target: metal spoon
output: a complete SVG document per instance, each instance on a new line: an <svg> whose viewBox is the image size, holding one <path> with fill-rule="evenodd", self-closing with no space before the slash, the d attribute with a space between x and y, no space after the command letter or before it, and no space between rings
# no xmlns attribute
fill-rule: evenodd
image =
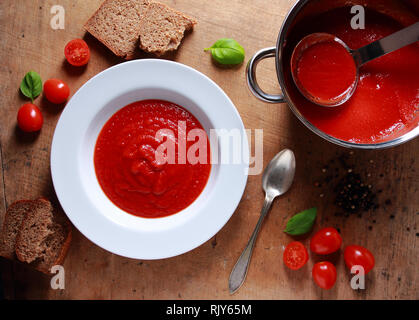
<svg viewBox="0 0 419 320"><path fill-rule="evenodd" d="M359 49L355 50L350 49L348 45L340 39L333 35L325 33L316 33L308 35L299 42L295 48L291 60L291 72L295 83L302 94L310 101L320 106L327 107L335 107L341 105L349 100L355 91L359 81L359 68L368 62L400 49L415 42L419 41L419 22L410 26L377 41L371 43ZM326 42L334 42L344 47L353 58L357 70L356 77L351 85L337 97L330 100L322 100L310 94L298 80L298 63L304 51L316 44Z"/></svg>
<svg viewBox="0 0 419 320"><path fill-rule="evenodd" d="M291 186L294 178L296 162L294 154L291 150L285 149L276 155L271 161L263 173L262 185L265 192L265 200L259 220L253 233L247 245L232 271L229 280L229 289L231 294L237 291L243 283L246 277L256 239L264 219L268 213L273 201L276 197L280 196L287 192Z"/></svg>

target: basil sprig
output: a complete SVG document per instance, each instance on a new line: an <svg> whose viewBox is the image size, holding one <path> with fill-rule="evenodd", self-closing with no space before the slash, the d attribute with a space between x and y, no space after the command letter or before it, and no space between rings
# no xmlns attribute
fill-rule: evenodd
<svg viewBox="0 0 419 320"><path fill-rule="evenodd" d="M26 74L21 83L20 88L22 94L32 100L33 103L34 99L40 95L42 91L42 80L39 74L34 71L31 71Z"/></svg>
<svg viewBox="0 0 419 320"><path fill-rule="evenodd" d="M244 61L245 57L245 51L241 45L237 41L233 39L223 38L214 43L214 45L209 48L204 49L204 51L211 51L213 59L219 63L225 65L235 65L240 64Z"/></svg>
<svg viewBox="0 0 419 320"><path fill-rule="evenodd" d="M290 235L302 235L308 233L311 229L313 225L316 218L317 212L317 208L312 208L297 214L290 219L287 224L284 232Z"/></svg>

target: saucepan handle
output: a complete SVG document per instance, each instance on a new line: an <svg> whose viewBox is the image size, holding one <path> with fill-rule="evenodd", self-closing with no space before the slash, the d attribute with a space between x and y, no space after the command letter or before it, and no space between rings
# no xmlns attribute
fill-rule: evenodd
<svg viewBox="0 0 419 320"><path fill-rule="evenodd" d="M247 81L249 88L254 95L261 100L266 102L273 103L284 103L285 101L283 94L276 95L268 94L263 91L258 84L256 77L256 68L258 63L262 60L267 58L271 58L276 56L276 50L275 46L270 48L266 48L261 50L254 55L248 63L246 71Z"/></svg>

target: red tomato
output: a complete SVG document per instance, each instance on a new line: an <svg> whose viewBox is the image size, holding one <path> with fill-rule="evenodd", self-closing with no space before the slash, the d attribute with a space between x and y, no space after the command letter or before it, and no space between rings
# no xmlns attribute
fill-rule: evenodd
<svg viewBox="0 0 419 320"><path fill-rule="evenodd" d="M365 248L361 246L356 245L346 246L344 253L344 259L347 266L350 270L354 266L359 265L363 267L365 274L372 270L375 264L375 260L373 255L370 251Z"/></svg>
<svg viewBox="0 0 419 320"><path fill-rule="evenodd" d="M38 107L31 103L27 103L20 108L18 112L17 119L18 125L20 129L26 132L35 132L41 130L43 123L43 117L41 112Z"/></svg>
<svg viewBox="0 0 419 320"><path fill-rule="evenodd" d="M332 263L328 262L319 262L314 265L312 271L312 275L313 279L317 285L321 288L328 290L332 288L333 287L335 283L337 278L337 274L335 266Z"/></svg>
<svg viewBox="0 0 419 320"><path fill-rule="evenodd" d="M47 100L55 104L61 104L65 102L68 98L70 94L70 91L68 85L64 82L58 79L50 79L45 82L44 87L44 93Z"/></svg>
<svg viewBox="0 0 419 320"><path fill-rule="evenodd" d="M289 268L293 270L297 270L301 268L307 263L308 259L308 254L307 250L301 242L296 241L291 243L286 247L284 251L283 258L285 265Z"/></svg>
<svg viewBox="0 0 419 320"><path fill-rule="evenodd" d="M87 44L84 40L80 39L75 39L71 41L66 45L65 50L65 56L67 60L71 65L76 66L83 66L87 64L89 62L90 58L90 50Z"/></svg>
<svg viewBox="0 0 419 320"><path fill-rule="evenodd" d="M338 231L334 228L325 228L318 231L312 238L310 242L310 247L311 251L317 254L322 255L327 255L337 251L341 247L342 239Z"/></svg>

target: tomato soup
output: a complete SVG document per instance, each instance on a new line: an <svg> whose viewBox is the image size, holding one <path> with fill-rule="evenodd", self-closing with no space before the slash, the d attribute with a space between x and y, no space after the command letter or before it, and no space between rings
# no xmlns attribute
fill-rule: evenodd
<svg viewBox="0 0 419 320"><path fill-rule="evenodd" d="M102 130L98 138L95 149L94 161L97 178L105 194L117 206L128 213L138 216L148 218L157 218L172 215L186 208L196 200L206 186L211 171L210 156L210 147L208 138L201 124L192 114L182 107L170 102L158 100L147 100L133 103L123 108L111 117ZM205 140L198 149L194 149L193 154L203 152L205 161L191 161L186 153L197 141L189 141L188 134L193 130L201 133ZM164 143L173 147L175 158L169 159L169 147L161 149ZM157 156L160 149L165 151L160 152L163 156Z"/></svg>
<svg viewBox="0 0 419 320"><path fill-rule="evenodd" d="M326 41L317 43L304 50L297 63L296 75L301 89L307 92L318 101L332 102L338 100L352 89L356 82L357 71L354 59L348 51L342 45L335 41Z"/></svg>
<svg viewBox="0 0 419 320"><path fill-rule="evenodd" d="M400 30L404 27L392 18L366 8L366 28L355 30L351 28L351 20L353 16L350 12L350 6L329 11L320 15L306 18L298 23L288 36L287 47L284 57L286 71L285 75L287 83L291 84L289 93L293 102L305 118L322 131L336 138L355 143L363 143L368 144L384 141L399 131L418 122L419 94L419 45L416 43L368 63L361 67L358 87L350 100L341 106L330 108L325 108L314 104L305 99L294 84L291 76L290 65L292 51L301 39L310 34L320 32L332 34L344 41L350 48L357 49ZM343 72L332 76L336 83L336 87L331 87L330 92L325 87L321 76L306 79L308 87L313 85L315 90L320 90L320 94L333 95L336 90L346 85L353 71ZM312 65L313 70L321 67Z"/></svg>

